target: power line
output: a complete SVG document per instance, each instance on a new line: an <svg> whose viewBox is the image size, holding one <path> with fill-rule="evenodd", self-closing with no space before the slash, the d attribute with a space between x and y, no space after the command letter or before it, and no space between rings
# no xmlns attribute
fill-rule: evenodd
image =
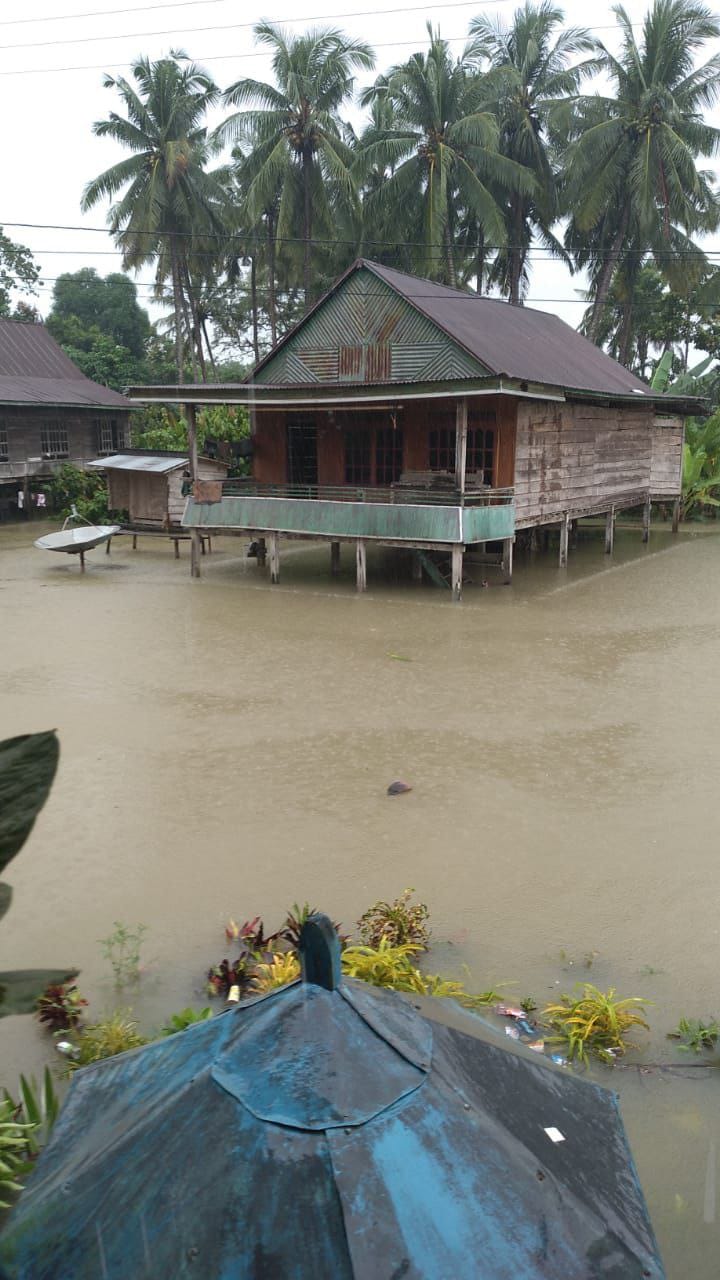
<svg viewBox="0 0 720 1280"><path fill-rule="evenodd" d="M16 222L0 218L0 227L29 230L50 230L109 235L116 234L107 227L89 226L78 224L42 224L31 222ZM386 240L364 238L361 246L366 249L437 249L438 253L430 256L439 260L448 250L442 242ZM691 262L699 253L708 258L720 257L720 250L689 250L685 253L676 249L656 250L651 254L648 250L628 248L620 256L658 257L681 261L686 257ZM199 240L214 240L229 244L240 241L243 245L252 244L256 249L266 244L263 236L238 233L205 232L199 235ZM484 243L484 251L491 252L522 250L526 256L547 255L547 260L562 262L561 258L549 247L541 245L521 246ZM358 247L358 241L333 237L310 237L310 244L318 247L339 246L353 249ZM114 255L122 250L38 250L32 252L104 256ZM176 230L162 233L162 238L192 239L196 232ZM305 237L275 236L275 242L304 245ZM160 233L150 229L133 229L132 236L145 236L157 239ZM593 252L595 258L615 257L615 250ZM193 256L204 257L215 257L215 253L198 251ZM590 242L585 242L584 248L591 248ZM463 252L463 246L457 246L459 252Z"/></svg>
<svg viewBox="0 0 720 1280"><path fill-rule="evenodd" d="M130 39L182 34L192 34L219 31L230 31L255 28L257 20L249 22L213 25L191 28L174 28L155 31L119 33L58 40L36 41L6 45L0 45L0 51L46 47L53 47L71 44L102 42L113 40ZM349 12L341 15L326 13L288 19L291 23L314 22L330 19L334 21L341 16L342 20L363 17L373 17L383 15L393 15L430 9L436 10L437 4L428 3L385 9L383 8ZM476 8L480 6L501 3L510 3L510 0L449 0L444 4L444 8Z"/></svg>

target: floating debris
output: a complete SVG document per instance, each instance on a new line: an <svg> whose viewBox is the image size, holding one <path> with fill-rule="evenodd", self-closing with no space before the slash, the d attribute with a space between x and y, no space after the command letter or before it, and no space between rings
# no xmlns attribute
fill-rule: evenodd
<svg viewBox="0 0 720 1280"><path fill-rule="evenodd" d="M401 780L395 780L387 787L387 795L397 795L409 792L413 789L411 785Z"/></svg>
<svg viewBox="0 0 720 1280"><path fill-rule="evenodd" d="M519 1007L503 1004L497 1004L494 1010L498 1015L518 1019L523 1019L526 1017L525 1010Z"/></svg>
<svg viewBox="0 0 720 1280"><path fill-rule="evenodd" d="M524 1042L527 1048L539 1053L544 1053L544 1041L541 1037L537 1039L529 1042Z"/></svg>
<svg viewBox="0 0 720 1280"><path fill-rule="evenodd" d="M514 1040L520 1040L520 1034L516 1027L512 1025L505 1027L505 1034L509 1037Z"/></svg>
<svg viewBox="0 0 720 1280"><path fill-rule="evenodd" d="M388 652L387 655L390 659L397 661L404 662L411 662L414 660L408 656L397 653L392 652Z"/></svg>

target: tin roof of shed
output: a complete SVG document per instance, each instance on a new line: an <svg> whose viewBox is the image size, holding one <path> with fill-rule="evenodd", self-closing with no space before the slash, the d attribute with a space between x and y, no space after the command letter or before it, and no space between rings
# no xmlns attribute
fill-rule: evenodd
<svg viewBox="0 0 720 1280"><path fill-rule="evenodd" d="M187 455L145 454L140 455L127 453L106 456L91 462L87 465L99 469L122 470L160 474L168 473L176 469L189 466L189 460Z"/></svg>
<svg viewBox="0 0 720 1280"><path fill-rule="evenodd" d="M133 407L124 396L87 378L62 350L44 325L0 319L0 403L19 405L50 405L70 407L128 410Z"/></svg>

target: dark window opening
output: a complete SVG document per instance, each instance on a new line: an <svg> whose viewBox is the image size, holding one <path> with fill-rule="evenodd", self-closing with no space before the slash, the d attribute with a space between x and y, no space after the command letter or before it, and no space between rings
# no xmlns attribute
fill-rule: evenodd
<svg viewBox="0 0 720 1280"><path fill-rule="evenodd" d="M399 481L403 467L403 433L402 428L391 428L378 428L376 432L375 448L376 458L376 484L382 486L390 485Z"/></svg>
<svg viewBox="0 0 720 1280"><path fill-rule="evenodd" d="M371 471L371 435L369 431L361 429L345 430L345 483L355 485L368 485L372 484Z"/></svg>
<svg viewBox="0 0 720 1280"><path fill-rule="evenodd" d="M119 423L114 419L97 419L95 423L98 442L98 452L102 455L107 455L124 450L128 446L127 429L125 423Z"/></svg>
<svg viewBox="0 0 720 1280"><path fill-rule="evenodd" d="M69 453L67 428L59 423L54 422L45 424L41 430L41 453L44 458L54 459L68 457Z"/></svg>
<svg viewBox="0 0 720 1280"><path fill-rule="evenodd" d="M8 434L6 426L0 423L0 462L9 462L9 453Z"/></svg>
<svg viewBox="0 0 720 1280"><path fill-rule="evenodd" d="M429 437L429 462L431 471L448 472L454 473L456 464L456 436L455 429L445 428L430 430Z"/></svg>
<svg viewBox="0 0 720 1280"><path fill-rule="evenodd" d="M317 441L317 428L314 419L297 418L288 421L287 428L288 474L290 484L298 486L316 486L318 479Z"/></svg>
<svg viewBox="0 0 720 1280"><path fill-rule="evenodd" d="M495 434L493 428L470 428L467 434L466 473L482 474L484 484L492 485L494 477L494 456Z"/></svg>

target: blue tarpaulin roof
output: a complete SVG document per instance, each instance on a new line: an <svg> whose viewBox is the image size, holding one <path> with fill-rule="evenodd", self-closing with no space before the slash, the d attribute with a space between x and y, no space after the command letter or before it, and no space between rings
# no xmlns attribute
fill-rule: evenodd
<svg viewBox="0 0 720 1280"><path fill-rule="evenodd" d="M0 1242L0 1275L6 1280L458 1280L459 1276L502 1280L661 1279L664 1274L614 1095L534 1058L427 1019L404 997L347 979L327 983L318 974L154 1044L77 1072L53 1134Z"/></svg>

